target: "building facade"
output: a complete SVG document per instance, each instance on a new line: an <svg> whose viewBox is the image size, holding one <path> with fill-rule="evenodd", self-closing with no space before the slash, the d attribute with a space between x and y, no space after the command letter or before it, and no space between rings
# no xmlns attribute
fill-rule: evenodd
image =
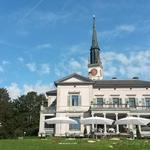
<svg viewBox="0 0 150 150"><path fill-rule="evenodd" d="M141 117L150 118L150 82L146 81L140 80L136 77L132 79L128 80L118 80L116 77L111 80L103 80L103 68L102 63L100 57L100 50L97 39L95 17L93 19L93 24L92 45L90 49L90 60L88 66L88 77L83 76L75 73L54 82L56 89L51 91L46 92L48 100L48 107L41 106L40 116L39 131L39 136L44 136L52 134L56 136L71 134L82 136L84 131L84 125L80 124L80 119L87 117L94 116L99 116L117 120L127 116L136 116ZM74 125L64 124L48 125L45 120L53 117L69 117L77 121L79 123ZM122 125L112 125L115 130L116 134L121 133L125 131L125 127ZM150 127L140 126L141 134L146 135L150 135ZM98 127L102 128L105 134L111 126L105 125L98 125ZM89 132L91 127L87 125L87 131ZM129 128L134 128L133 126L129 126Z"/></svg>

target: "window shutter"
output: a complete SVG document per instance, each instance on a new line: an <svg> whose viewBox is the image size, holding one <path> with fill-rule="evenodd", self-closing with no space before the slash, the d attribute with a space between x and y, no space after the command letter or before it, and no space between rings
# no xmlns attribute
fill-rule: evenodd
<svg viewBox="0 0 150 150"><path fill-rule="evenodd" d="M93 104L97 104L97 98L93 98Z"/></svg>
<svg viewBox="0 0 150 150"><path fill-rule="evenodd" d="M145 104L145 99L143 97L141 100L142 102L143 107Z"/></svg>
<svg viewBox="0 0 150 150"><path fill-rule="evenodd" d="M70 100L71 96L69 94L68 97L68 101L67 99L68 105L69 107L70 105Z"/></svg>
<svg viewBox="0 0 150 150"><path fill-rule="evenodd" d="M128 102L128 98L125 98L125 104L126 104L130 103Z"/></svg>
<svg viewBox="0 0 150 150"><path fill-rule="evenodd" d="M120 97L119 101L119 105L122 105L122 99Z"/></svg>
<svg viewBox="0 0 150 150"><path fill-rule="evenodd" d="M138 103L138 98L135 98L135 102L136 106L140 105Z"/></svg>
<svg viewBox="0 0 150 150"><path fill-rule="evenodd" d="M79 100L78 103L79 101L79 106L81 106L81 95L79 95Z"/></svg>
<svg viewBox="0 0 150 150"><path fill-rule="evenodd" d="M107 103L106 102L106 99L104 97L103 99L103 104Z"/></svg>
<svg viewBox="0 0 150 150"><path fill-rule="evenodd" d="M111 98L109 98L108 104L113 104L113 99Z"/></svg>

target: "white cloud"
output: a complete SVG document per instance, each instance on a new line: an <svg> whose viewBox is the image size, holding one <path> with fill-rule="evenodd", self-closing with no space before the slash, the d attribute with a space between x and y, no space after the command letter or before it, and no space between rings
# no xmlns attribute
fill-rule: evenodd
<svg viewBox="0 0 150 150"><path fill-rule="evenodd" d="M45 11L36 10L29 15L22 18L23 17L19 14L25 14L27 10L22 10L17 12L10 16L13 16L14 20L17 20L17 24L25 26L26 25L39 26L41 26L49 24L49 25L51 24L55 24L57 22L64 23L68 21L70 17L71 18L72 18L71 15L73 14L67 12L67 13L63 11L62 13L61 11L59 12Z"/></svg>
<svg viewBox="0 0 150 150"><path fill-rule="evenodd" d="M18 21L24 20L27 16L28 17L34 10L35 12L35 9L45 0L41 0L37 1L35 5L27 11L21 19L21 20Z"/></svg>
<svg viewBox="0 0 150 150"><path fill-rule="evenodd" d="M70 60L69 66L70 64L70 68L75 70L80 69L82 68L82 64L80 63L78 62L80 61L78 61L73 58Z"/></svg>
<svg viewBox="0 0 150 150"><path fill-rule="evenodd" d="M104 77L105 79L114 77L115 76L122 79L130 79L135 76L139 76L139 78L145 80L149 80L150 78L150 72L149 74L150 66L150 50L145 50L137 51L137 50L133 52L130 49L124 53L123 53L121 49L120 52L116 51L118 52L112 51L114 52L105 52L101 54L102 59L102 63L104 70ZM60 78L74 72L82 73L83 75L87 76L88 73L87 68L88 61L86 57L81 55L77 57L76 56L74 53L69 54L71 55L65 55L58 64L54 67L54 71L57 77L58 76ZM75 51L79 49L78 48L76 49L75 47Z"/></svg>
<svg viewBox="0 0 150 150"><path fill-rule="evenodd" d="M12 84L8 87L7 88L7 89L9 93L9 97L10 95L11 99L16 99L19 95L20 97L21 91L19 88L17 83L10 83Z"/></svg>
<svg viewBox="0 0 150 150"><path fill-rule="evenodd" d="M37 67L35 63L27 63L26 65L28 69L32 72L33 72L37 71Z"/></svg>
<svg viewBox="0 0 150 150"><path fill-rule="evenodd" d="M4 40L0 40L0 44L10 47L8 46L13 46L11 44Z"/></svg>
<svg viewBox="0 0 150 150"><path fill-rule="evenodd" d="M104 76L107 77L111 77L116 76L124 78L126 77L131 78L135 76L139 76L142 79L149 79L150 73L149 74L150 66L150 50L142 50L144 51L133 52L129 52L125 54L126 53L108 52L103 54L104 58L102 59L104 59L103 63L104 67Z"/></svg>
<svg viewBox="0 0 150 150"><path fill-rule="evenodd" d="M76 73L75 72L80 74L82 73L87 75L87 68L88 58L85 58L86 54L87 56L88 51L86 51L87 47L87 44L85 43L79 43L81 44L76 44L69 47L63 49L66 49L66 53L65 51L61 56L60 54L60 61L58 61L56 65L52 68L50 68L54 70L53 71L57 77L61 78L62 77L72 73Z"/></svg>
<svg viewBox="0 0 150 150"><path fill-rule="evenodd" d="M50 68L49 64L41 64L41 67L39 71L40 74L50 74L51 69Z"/></svg>
<svg viewBox="0 0 150 150"><path fill-rule="evenodd" d="M66 58L62 60L64 61L61 61L56 65L54 69L55 75L59 77L60 78L66 76L66 75L74 73L85 74L87 75L87 59L83 57L79 56L81 57L76 58L72 57L71 58L67 57L68 58L64 57Z"/></svg>
<svg viewBox="0 0 150 150"><path fill-rule="evenodd" d="M109 66L109 68L104 72L104 76L111 77L115 77L117 73L117 68L114 66Z"/></svg>
<svg viewBox="0 0 150 150"><path fill-rule="evenodd" d="M3 59L2 64L5 65L9 64L9 61L4 60Z"/></svg>
<svg viewBox="0 0 150 150"><path fill-rule="evenodd" d="M0 72L4 72L4 70L2 66L0 66Z"/></svg>
<svg viewBox="0 0 150 150"><path fill-rule="evenodd" d="M104 61L103 59L104 64L106 61L106 63L112 61L118 61L124 64L128 64L128 56L126 56L126 55L122 53L111 52L107 52L102 54Z"/></svg>
<svg viewBox="0 0 150 150"><path fill-rule="evenodd" d="M31 19L34 19L40 21L44 22L42 23L47 23L45 22L49 23L53 23L57 21L65 21L69 16L70 18L70 14L68 13L60 12L62 13L56 13L48 11L49 12L44 12L36 11L33 15L32 17L35 17Z"/></svg>
<svg viewBox="0 0 150 150"><path fill-rule="evenodd" d="M47 49L52 47L50 43L44 43L46 44L41 44L36 46L36 49Z"/></svg>
<svg viewBox="0 0 150 150"><path fill-rule="evenodd" d="M3 81L3 79L0 79L0 83L4 82Z"/></svg>
<svg viewBox="0 0 150 150"><path fill-rule="evenodd" d="M126 32L130 33L134 31L135 30L135 26L131 25L119 25L121 26L117 26L116 29L117 32Z"/></svg>
<svg viewBox="0 0 150 150"><path fill-rule="evenodd" d="M16 31L18 35L24 36L28 36L30 33L30 32L24 29L19 29Z"/></svg>
<svg viewBox="0 0 150 150"><path fill-rule="evenodd" d="M34 91L38 93L39 94L45 94L45 92L49 91L52 87L52 85L48 84L50 85L45 85L39 82L34 85L30 84L31 85L27 84L24 84L23 88L24 94L27 94L29 92Z"/></svg>
<svg viewBox="0 0 150 150"><path fill-rule="evenodd" d="M104 31L100 33L98 33L98 35L108 38L121 37L128 33L131 33L135 31L136 29L137 28L133 25L128 24L124 24L122 25L116 26L114 29L106 31Z"/></svg>
<svg viewBox="0 0 150 150"><path fill-rule="evenodd" d="M18 57L18 61L22 63L24 62L24 58L20 57Z"/></svg>
<svg viewBox="0 0 150 150"><path fill-rule="evenodd" d="M37 83L33 85L34 84L25 84L21 87L16 83L11 83L10 86L6 87L8 91L11 98L11 99L15 99L20 96L24 94L27 94L29 92L34 91L38 93L39 94L46 94L44 93L54 88L53 85L54 84L42 84L41 82L37 82Z"/></svg>
<svg viewBox="0 0 150 150"><path fill-rule="evenodd" d="M46 63L42 64L37 64L33 62L31 63L27 63L26 65L28 69L32 72L34 72L41 75L44 74L50 74L51 69L49 64Z"/></svg>
<svg viewBox="0 0 150 150"><path fill-rule="evenodd" d="M69 54L79 53L83 53L84 51L82 50L86 48L86 44L85 43L81 43L79 44L72 45L70 48L69 46L68 50Z"/></svg>

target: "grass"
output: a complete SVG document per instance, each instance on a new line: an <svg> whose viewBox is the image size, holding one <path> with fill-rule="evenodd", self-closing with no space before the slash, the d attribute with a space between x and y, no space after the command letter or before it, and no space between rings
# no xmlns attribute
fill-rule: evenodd
<svg viewBox="0 0 150 150"><path fill-rule="evenodd" d="M141 150L149 150L150 148L150 141L148 140L131 140L133 141L127 140L121 140L117 141L102 139L104 140L99 140L95 141L95 140L79 139L66 139L55 138L51 139L42 139L44 140L36 139L32 139L14 140L0 140L0 150L108 150L112 149L117 150L134 150L132 149Z"/></svg>

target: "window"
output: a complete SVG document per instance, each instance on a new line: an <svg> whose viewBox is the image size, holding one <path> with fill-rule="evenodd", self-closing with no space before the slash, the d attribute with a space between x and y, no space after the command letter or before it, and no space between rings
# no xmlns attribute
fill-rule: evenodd
<svg viewBox="0 0 150 150"><path fill-rule="evenodd" d="M69 130L78 131L80 130L80 117L70 117L70 118L75 120L76 122L77 120L77 124L69 124Z"/></svg>
<svg viewBox="0 0 150 150"><path fill-rule="evenodd" d="M68 106L80 106L81 104L81 96L79 95L69 95L68 100Z"/></svg>
<svg viewBox="0 0 150 150"><path fill-rule="evenodd" d="M78 106L79 104L79 96L77 95L72 95L71 99L72 105L73 106Z"/></svg>
<svg viewBox="0 0 150 150"><path fill-rule="evenodd" d="M129 98L129 106L132 107L136 107L136 103L135 98Z"/></svg>
<svg viewBox="0 0 150 150"><path fill-rule="evenodd" d="M145 98L146 106L149 106L150 108L150 98Z"/></svg>
<svg viewBox="0 0 150 150"><path fill-rule="evenodd" d="M113 98L113 105L114 105L117 106L115 105L119 106L121 103L121 99L117 98Z"/></svg>
<svg viewBox="0 0 150 150"><path fill-rule="evenodd" d="M103 106L103 98L97 98L96 100L96 104L99 106Z"/></svg>

